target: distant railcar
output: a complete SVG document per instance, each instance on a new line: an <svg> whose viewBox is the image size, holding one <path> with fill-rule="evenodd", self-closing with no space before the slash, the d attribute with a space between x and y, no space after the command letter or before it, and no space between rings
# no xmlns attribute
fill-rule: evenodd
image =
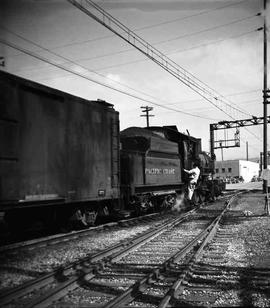
<svg viewBox="0 0 270 308"><path fill-rule="evenodd" d="M112 105L102 101L89 101L12 75L4 72L0 72L0 168L0 212L6 213L6 218L14 223L31 218L37 220L43 216L45 212L52 214L46 219L61 215L63 219L74 210L74 205L82 210L94 208L100 211L119 199L120 194L119 185L119 115ZM16 210L16 216L12 215Z"/></svg>

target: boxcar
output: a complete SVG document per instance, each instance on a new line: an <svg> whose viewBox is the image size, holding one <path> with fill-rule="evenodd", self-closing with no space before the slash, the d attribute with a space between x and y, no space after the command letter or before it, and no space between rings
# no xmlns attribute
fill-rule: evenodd
<svg viewBox="0 0 270 308"><path fill-rule="evenodd" d="M0 72L0 213L28 208L32 208L52 207L65 206L76 203L85 204L102 204L119 199L119 113L113 109L113 105L103 101L89 101L4 72Z"/></svg>

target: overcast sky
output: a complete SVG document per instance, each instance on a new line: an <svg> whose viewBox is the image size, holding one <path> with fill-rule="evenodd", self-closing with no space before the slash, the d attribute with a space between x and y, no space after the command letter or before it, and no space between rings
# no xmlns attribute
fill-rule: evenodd
<svg viewBox="0 0 270 308"><path fill-rule="evenodd" d="M146 126L145 118L141 117L141 105L154 107L150 121L150 125L177 125L181 132L188 130L193 137L201 138L204 150L209 151L209 124L224 120L231 120L227 115L204 99L127 43L65 0L0 0L0 38L8 43L14 44L17 50L0 42L0 56L5 56L5 67L1 69L9 72L90 100L103 99L113 104L120 113L120 128L124 129L130 126ZM256 30L263 26L263 17L255 15L262 12L263 0L228 1L224 0L203 1L137 0L105 0L95 2L138 35L207 85L227 98L229 102L244 112L236 116L245 119L254 115L259 117L263 116L262 94L263 78L263 32ZM240 129L241 148L224 149L224 159L246 158L246 142L248 142L249 157L258 157L263 148L263 125ZM88 77L86 79L39 60L17 49L22 49ZM234 129L216 134L216 139L233 138ZM221 150L216 150L217 159L221 158ZM104 85L120 90L121 92L109 88Z"/></svg>

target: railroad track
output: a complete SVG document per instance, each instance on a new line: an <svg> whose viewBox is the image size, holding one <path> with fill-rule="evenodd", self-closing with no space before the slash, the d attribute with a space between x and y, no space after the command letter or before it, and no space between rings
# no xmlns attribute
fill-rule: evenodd
<svg viewBox="0 0 270 308"><path fill-rule="evenodd" d="M165 306L176 299L174 293L179 291L191 265L203 249L216 230L221 218L227 209L231 201L227 201L223 211L211 221L200 221L201 214L196 214L194 218L195 224L188 237L185 230L192 222L183 223L195 210L166 222L161 226L156 227L130 241L125 241L96 254L78 261L4 293L0 297L1 306L10 305L28 307L45 307L52 304L56 307L80 305L82 298L87 298L87 305L94 307L100 305L108 307L119 307L134 302L135 307L137 298L144 303ZM161 283L166 291L156 296L146 293L154 286ZM155 262L149 262L154 252ZM183 228L179 229L180 224Z"/></svg>
<svg viewBox="0 0 270 308"><path fill-rule="evenodd" d="M162 226L158 226L151 229L135 237L131 240L123 241L113 246L103 250L95 254L72 263L64 267L61 267L56 270L49 273L10 290L1 293L0 298L0 306L10 303L19 298L26 296L37 289L41 290L49 284L54 284L55 281L58 282L67 277L66 275L74 276L74 283L79 278L76 274L80 268L84 268L86 264L94 264L94 267L90 266L87 272L91 273L96 266L95 263L119 251L127 251L141 244L157 234L170 225L184 220L196 210L193 210L176 218L172 221L166 222Z"/></svg>
<svg viewBox="0 0 270 308"><path fill-rule="evenodd" d="M74 240L87 236L93 232L93 231L97 231L105 229L109 229L118 228L124 226L130 226L139 223L153 221L160 219L160 213L154 213L129 219L121 220L116 222L112 222L104 224L98 226L90 227L86 229L59 234L44 237L25 241L10 244L6 245L0 246L0 253L5 253L11 251L25 249L34 249L44 247ZM167 215L164 212L163 215Z"/></svg>
<svg viewBox="0 0 270 308"><path fill-rule="evenodd" d="M144 221L149 221L159 219L162 214L162 216L167 215L164 211L163 213L154 213L129 219L121 220L104 224L97 226L90 227L86 229L64 233L52 235L30 240L12 243L13 244L0 245L0 253L5 253L11 251L19 250L24 249L34 249L49 246L63 242L66 242L78 239L89 235L91 232L105 229L121 227L122 225L129 226L140 223ZM219 200L227 199L234 195L237 192L233 191L223 196L219 197ZM203 206L207 206L207 202L200 205Z"/></svg>
<svg viewBox="0 0 270 308"><path fill-rule="evenodd" d="M238 226L244 223L253 223L254 227L261 220L269 221L267 216L251 216L249 217L241 216L242 212L237 211L232 213L230 212L225 215L215 236L208 247L200 257L199 262L193 265L186 278L185 287L175 298L182 299L182 304L187 305L195 306L199 304L203 306L223 306L258 307L269 307L270 281L270 267L261 265L255 267L246 265L249 263L244 255L240 243L237 251L231 250L230 245L236 232L238 232ZM232 256L233 261L228 261L228 251ZM267 264L267 261L261 260L261 264ZM267 295L264 299L260 294ZM247 240L253 240L248 238Z"/></svg>

